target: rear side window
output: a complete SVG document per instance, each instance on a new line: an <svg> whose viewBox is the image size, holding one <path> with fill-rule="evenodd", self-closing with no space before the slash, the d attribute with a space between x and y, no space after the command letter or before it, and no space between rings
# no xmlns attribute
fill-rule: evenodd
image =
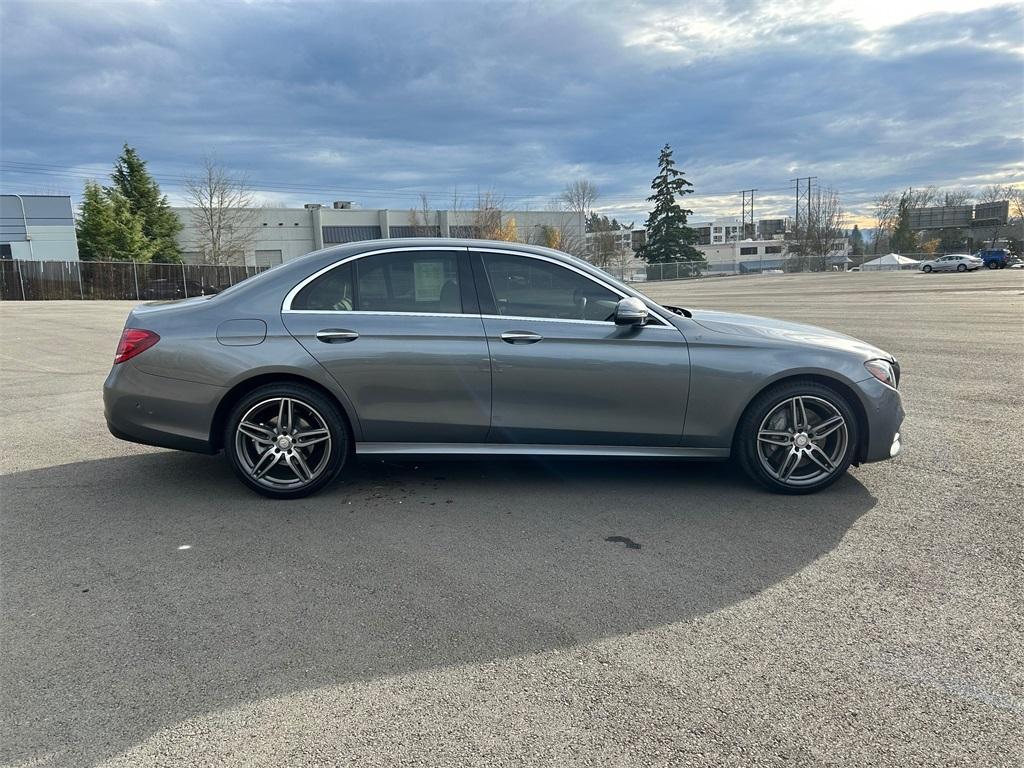
<svg viewBox="0 0 1024 768"><path fill-rule="evenodd" d="M498 314L511 316L600 321L613 321L619 296L596 282L570 269L546 261L525 257L484 253L483 259L487 276L496 302Z"/></svg>
<svg viewBox="0 0 1024 768"><path fill-rule="evenodd" d="M329 271L304 287L293 300L291 306L292 310L326 311L351 311L354 307L354 296L351 264L345 264Z"/></svg>
<svg viewBox="0 0 1024 768"><path fill-rule="evenodd" d="M457 254L443 251L412 251L406 252L379 254L356 261L357 281L357 303L359 311L434 313L458 314L463 312L460 286Z"/></svg>

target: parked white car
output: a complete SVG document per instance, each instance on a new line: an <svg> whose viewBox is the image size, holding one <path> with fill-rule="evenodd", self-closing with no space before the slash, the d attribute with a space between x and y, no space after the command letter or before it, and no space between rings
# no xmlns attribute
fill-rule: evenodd
<svg viewBox="0 0 1024 768"><path fill-rule="evenodd" d="M966 254L950 254L931 260L921 262L920 267L921 271L928 273L935 271L953 271L964 272L979 269L983 264L983 260L977 257Z"/></svg>

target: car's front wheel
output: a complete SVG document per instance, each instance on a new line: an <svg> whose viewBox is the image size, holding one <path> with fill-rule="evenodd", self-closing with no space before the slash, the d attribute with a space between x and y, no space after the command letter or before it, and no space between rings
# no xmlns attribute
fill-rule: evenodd
<svg viewBox="0 0 1024 768"><path fill-rule="evenodd" d="M999 263L993 260L994 261L989 261L987 265L989 269L996 269L1000 268L1000 267Z"/></svg>
<svg viewBox="0 0 1024 768"><path fill-rule="evenodd" d="M243 397L233 408L227 421L223 441L226 456L236 475L248 486L259 493L272 498L301 498L320 490L338 475L350 453L352 441L348 428L338 408L329 398L312 388L290 382L263 386Z"/></svg>
<svg viewBox="0 0 1024 768"><path fill-rule="evenodd" d="M742 467L748 475L775 492L794 494L803 494L821 490L836 481L846 471L853 459L858 443L858 424L851 404L837 391L816 381L793 381L770 388L756 398L747 409L737 429L735 451Z"/></svg>
<svg viewBox="0 0 1024 768"><path fill-rule="evenodd" d="M933 271L933 267L927 264L922 267L922 271L926 273L929 273Z"/></svg>

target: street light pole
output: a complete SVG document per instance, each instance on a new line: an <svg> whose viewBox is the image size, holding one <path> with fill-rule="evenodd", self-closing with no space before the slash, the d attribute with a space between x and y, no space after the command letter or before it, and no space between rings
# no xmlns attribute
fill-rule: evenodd
<svg viewBox="0 0 1024 768"><path fill-rule="evenodd" d="M34 251L31 236L28 225L26 210L23 198L20 194L11 193L14 197L18 198L21 208L26 240L29 245L30 255L30 259L34 261Z"/></svg>

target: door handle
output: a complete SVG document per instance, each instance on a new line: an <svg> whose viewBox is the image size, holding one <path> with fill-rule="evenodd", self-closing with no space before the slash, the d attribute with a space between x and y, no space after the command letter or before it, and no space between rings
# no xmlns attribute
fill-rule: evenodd
<svg viewBox="0 0 1024 768"><path fill-rule="evenodd" d="M326 343L337 343L350 342L356 340L359 336L358 332L341 329L327 329L316 332L316 338L320 341Z"/></svg>
<svg viewBox="0 0 1024 768"><path fill-rule="evenodd" d="M520 331L508 331L501 334L500 338L507 343L512 344L530 344L538 342L542 340L543 336L534 332Z"/></svg>

